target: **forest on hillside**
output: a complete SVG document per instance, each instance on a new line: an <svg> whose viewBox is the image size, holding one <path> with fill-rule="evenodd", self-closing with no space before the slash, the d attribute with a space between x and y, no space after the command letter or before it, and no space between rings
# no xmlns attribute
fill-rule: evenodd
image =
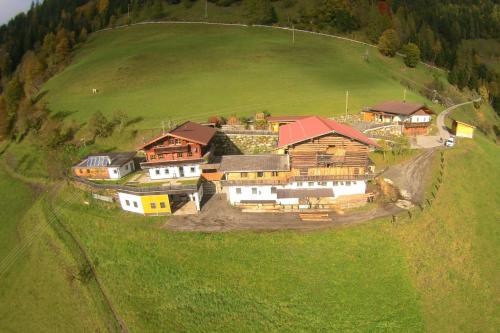
<svg viewBox="0 0 500 333"><path fill-rule="evenodd" d="M317 0L313 1L295 0L209 0L213 5L237 9L242 15L234 20L250 24L266 24L293 25L298 28L340 34L358 33L359 38L378 45L381 52L390 57L401 51L406 57L404 62L410 67L415 67L420 59L448 70L448 81L460 88L476 91L500 113L500 95L498 61L500 56L498 39L500 35L500 5L495 0L394 0L390 1L358 0ZM105 28L148 20L177 19L169 14L172 6L183 6L187 9L191 8L197 0L133 0L129 2L118 0L46 0L42 2L34 2L26 13L21 13L0 28L0 122L0 137L6 137L16 131L21 132L26 128L36 128L41 125L44 112L35 107L33 102L42 83L59 70L69 61L71 50L86 40L89 33Z"/></svg>

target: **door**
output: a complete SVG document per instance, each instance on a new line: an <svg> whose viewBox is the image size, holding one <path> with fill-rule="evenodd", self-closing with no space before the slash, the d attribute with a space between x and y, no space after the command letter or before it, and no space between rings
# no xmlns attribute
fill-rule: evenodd
<svg viewBox="0 0 500 333"><path fill-rule="evenodd" d="M184 169L181 165L181 167L179 167L179 176L180 178L184 177Z"/></svg>

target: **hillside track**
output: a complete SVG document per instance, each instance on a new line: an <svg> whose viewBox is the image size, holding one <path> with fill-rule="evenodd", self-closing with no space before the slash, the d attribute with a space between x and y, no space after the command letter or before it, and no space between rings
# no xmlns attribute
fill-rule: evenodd
<svg viewBox="0 0 500 333"><path fill-rule="evenodd" d="M382 177L390 179L399 190L403 191L409 195L413 203L422 203L424 199L426 180L431 167L432 162L437 149L428 149L413 159L403 164L390 167L387 171L382 174Z"/></svg>

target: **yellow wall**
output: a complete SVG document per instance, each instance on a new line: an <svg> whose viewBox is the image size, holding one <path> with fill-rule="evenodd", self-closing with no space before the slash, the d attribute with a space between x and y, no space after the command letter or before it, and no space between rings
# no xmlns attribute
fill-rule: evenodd
<svg viewBox="0 0 500 333"><path fill-rule="evenodd" d="M456 136L460 137L464 137L471 138L473 137L474 129L475 128L467 126L458 123L456 126Z"/></svg>
<svg viewBox="0 0 500 333"><path fill-rule="evenodd" d="M146 196L141 196L141 201L144 211L145 214L160 214L171 213L171 209L168 195L148 195ZM161 201L165 203L165 208L161 208L160 205ZM151 203L155 203L156 205L156 209L151 208Z"/></svg>

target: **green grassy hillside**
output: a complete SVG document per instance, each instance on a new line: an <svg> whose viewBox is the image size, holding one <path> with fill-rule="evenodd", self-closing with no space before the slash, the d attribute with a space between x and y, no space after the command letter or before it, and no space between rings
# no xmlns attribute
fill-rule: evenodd
<svg viewBox="0 0 500 333"><path fill-rule="evenodd" d="M295 46L289 32L260 28L194 25L178 25L162 24L138 26L97 33L76 53L73 63L62 72L51 79L42 89L46 94L44 98L53 112L65 112L72 119L84 121L97 109L110 116L117 110L125 111L131 118L144 117L138 128L160 128L162 120L172 119L178 121L189 119L205 121L212 115L249 115L265 110L275 114L302 114L339 115L345 113L345 91L350 90L349 112L359 112L362 107L389 99L402 99L404 87L399 83L402 76L421 84L433 80L430 72L422 67L415 70L406 69L400 59L390 59L380 56L377 50L369 48L369 62L363 61L367 47L349 42L297 32ZM413 92L409 92L407 99L428 102ZM97 95L92 94L92 88L100 89Z"/></svg>
<svg viewBox="0 0 500 333"><path fill-rule="evenodd" d="M444 181L431 207L414 211L412 220L404 216L395 224L386 219L359 226L305 234L296 232L203 234L195 233L178 233L159 228L161 224L95 203L87 207L81 204L87 198L73 189L67 189L60 194L61 218L82 240L99 261L98 270L130 329L138 331L198 331L201 326L210 331L295 331L299 330L443 332L447 331L468 332L472 331L493 332L499 327L500 305L496 296L499 292L498 275L499 228L500 176L492 171L500 167L500 148L480 134L475 140L460 140L457 147L445 152ZM437 153L436 166L440 163Z"/></svg>
<svg viewBox="0 0 500 333"><path fill-rule="evenodd" d="M98 301L89 290L87 285L78 280L79 265L52 229L43 212L39 195L40 191L12 177L0 165L0 207L1 211L0 226L0 318L0 332L86 332L95 331L106 332L114 329L106 320L107 313L100 308Z"/></svg>

